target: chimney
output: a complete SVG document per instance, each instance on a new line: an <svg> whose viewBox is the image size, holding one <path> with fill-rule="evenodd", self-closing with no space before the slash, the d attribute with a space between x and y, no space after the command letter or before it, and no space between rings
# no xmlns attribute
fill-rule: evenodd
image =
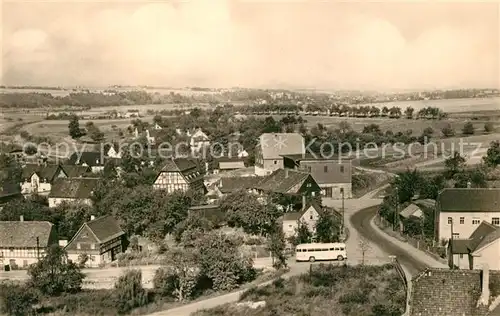
<svg viewBox="0 0 500 316"><path fill-rule="evenodd" d="M90 218L91 222L93 220L95 220L95 216L93 215L91 215Z"/></svg>
<svg viewBox="0 0 500 316"><path fill-rule="evenodd" d="M489 268L488 264L484 263L483 266L481 281L482 285L481 295L478 304L479 305L489 306L490 291L489 286Z"/></svg>
<svg viewBox="0 0 500 316"><path fill-rule="evenodd" d="M471 188L472 185L470 181L468 181L467 184L467 188Z"/></svg>
<svg viewBox="0 0 500 316"><path fill-rule="evenodd" d="M24 222L24 216L22 215L20 215L20 222Z"/></svg>
<svg viewBox="0 0 500 316"><path fill-rule="evenodd" d="M289 176L289 172L288 168L283 169L285 170L285 178L288 178Z"/></svg>
<svg viewBox="0 0 500 316"><path fill-rule="evenodd" d="M306 204L306 196L304 195L302 195L302 210L305 210Z"/></svg>

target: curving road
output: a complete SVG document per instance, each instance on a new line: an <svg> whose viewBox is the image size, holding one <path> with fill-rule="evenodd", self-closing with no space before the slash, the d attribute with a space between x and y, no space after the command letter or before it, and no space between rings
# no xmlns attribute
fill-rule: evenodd
<svg viewBox="0 0 500 316"><path fill-rule="evenodd" d="M428 267L428 264L410 255L408 251L400 247L383 236L372 226L371 222L376 215L378 210L378 206L373 206L371 207L365 208L358 211L351 216L350 221L353 228L357 230L359 234L374 244L387 254L396 256L401 264L408 269L408 272L413 276Z"/></svg>

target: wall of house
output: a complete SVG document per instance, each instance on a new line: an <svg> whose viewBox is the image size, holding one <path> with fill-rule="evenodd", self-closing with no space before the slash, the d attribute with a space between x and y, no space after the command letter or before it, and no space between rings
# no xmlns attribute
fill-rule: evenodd
<svg viewBox="0 0 500 316"><path fill-rule="evenodd" d="M453 257L453 261L454 265L459 267L459 269L462 269L467 270L470 268L469 263L469 255L467 254L454 254Z"/></svg>
<svg viewBox="0 0 500 316"><path fill-rule="evenodd" d="M493 218L498 218L500 221L500 212L440 212L438 218L438 234L436 237L438 241L443 239L447 240L451 238L451 225L447 223L449 216L453 222L453 233L459 235L455 235L455 238L465 239L470 237L470 236L479 225L482 221L486 221L491 224ZM462 225L460 221L460 217L464 219L463 223ZM476 222L473 225L473 219Z"/></svg>
<svg viewBox="0 0 500 316"><path fill-rule="evenodd" d="M98 173L103 171L104 170L104 166L95 166L91 167L91 169L93 173Z"/></svg>
<svg viewBox="0 0 500 316"><path fill-rule="evenodd" d="M352 183L329 183L325 184L321 184L319 185L322 190L322 195L327 198L337 199L341 199L342 198L341 189L345 190L344 191L344 199L348 199L352 198ZM332 190L332 196L326 196L327 188L331 188Z"/></svg>
<svg viewBox="0 0 500 316"><path fill-rule="evenodd" d="M300 221L304 222L308 227L309 231L314 232L316 223L319 217L319 215L313 207L310 207L303 215L300 219ZM283 223L283 229L285 237L286 238L288 238L295 235L296 234L296 230L298 226L299 221L289 220L284 220Z"/></svg>
<svg viewBox="0 0 500 316"><path fill-rule="evenodd" d="M56 207L60 204L64 202L72 203L76 203L76 202L84 204L91 206L93 204L92 203L91 199L81 199L65 198L61 198L49 197L48 199L49 207L51 208Z"/></svg>
<svg viewBox="0 0 500 316"><path fill-rule="evenodd" d="M298 169L304 171L311 173L314 178L320 185L328 183L351 183L352 179L352 171L351 160L345 160L341 161L335 160L305 160L300 162Z"/></svg>
<svg viewBox="0 0 500 316"><path fill-rule="evenodd" d="M496 240L496 241L479 250L477 254L478 256L473 255L473 269L481 269L486 262L490 270L500 270L500 240Z"/></svg>
<svg viewBox="0 0 500 316"><path fill-rule="evenodd" d="M155 181L153 185L154 189L160 189L167 190L167 192L173 192L177 190L186 191L189 189L189 185L182 175L177 172L162 172Z"/></svg>
<svg viewBox="0 0 500 316"><path fill-rule="evenodd" d="M8 264L10 265L14 264L21 268L27 268L28 265L38 262L38 252L41 259L45 254L45 248L39 248L37 254L37 250L35 246L35 248L0 248L0 271L3 270L3 266Z"/></svg>

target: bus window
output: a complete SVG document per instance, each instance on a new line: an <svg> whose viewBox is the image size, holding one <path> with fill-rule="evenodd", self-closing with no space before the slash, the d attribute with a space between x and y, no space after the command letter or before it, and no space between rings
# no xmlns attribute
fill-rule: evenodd
<svg viewBox="0 0 500 316"><path fill-rule="evenodd" d="M341 247L340 250L343 251L346 249L343 247Z"/></svg>
<svg viewBox="0 0 500 316"><path fill-rule="evenodd" d="M321 251L328 251L328 248L323 248L325 249L321 249Z"/></svg>
<svg viewBox="0 0 500 316"><path fill-rule="evenodd" d="M333 251L334 251L334 248L331 248L328 250Z"/></svg>
<svg viewBox="0 0 500 316"><path fill-rule="evenodd" d="M337 247L333 250L338 251L339 251L339 248Z"/></svg>
<svg viewBox="0 0 500 316"><path fill-rule="evenodd" d="M296 252L301 252L301 249L296 249Z"/></svg>

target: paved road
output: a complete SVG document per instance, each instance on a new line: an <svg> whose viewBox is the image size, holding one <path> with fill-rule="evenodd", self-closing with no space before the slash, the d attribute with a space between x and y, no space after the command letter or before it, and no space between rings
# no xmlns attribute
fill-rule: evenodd
<svg viewBox="0 0 500 316"><path fill-rule="evenodd" d="M448 268L445 264L434 259L422 251L416 249L412 246L408 244L388 236L374 225L373 220L377 213L378 208L376 206L363 209L355 213L351 218L351 225L362 236L378 246L386 254L396 256L401 264L405 267L410 275L414 276L428 267L441 268Z"/></svg>

